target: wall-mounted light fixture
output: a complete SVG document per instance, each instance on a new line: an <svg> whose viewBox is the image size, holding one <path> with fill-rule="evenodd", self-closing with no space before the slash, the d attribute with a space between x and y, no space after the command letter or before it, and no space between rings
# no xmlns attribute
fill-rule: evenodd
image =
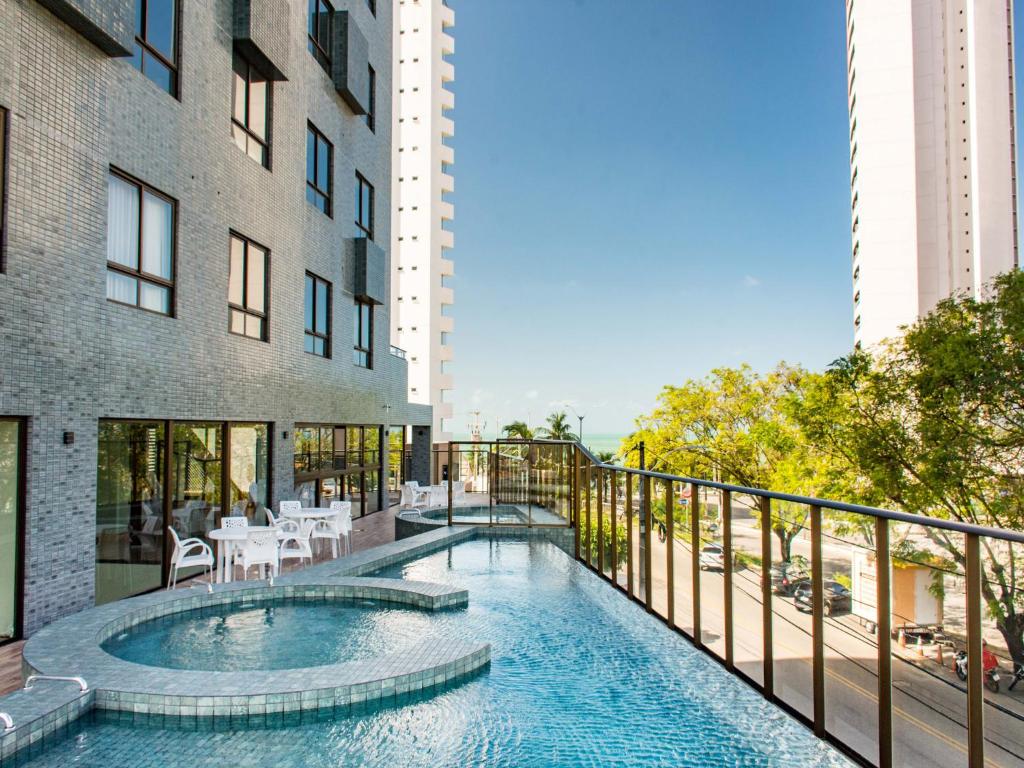
<svg viewBox="0 0 1024 768"><path fill-rule="evenodd" d="M72 431L63 431L63 445L73 445L75 440L75 433Z"/></svg>
<svg viewBox="0 0 1024 768"><path fill-rule="evenodd" d="M287 431L282 431L282 439L287 440L289 436L289 432Z"/></svg>

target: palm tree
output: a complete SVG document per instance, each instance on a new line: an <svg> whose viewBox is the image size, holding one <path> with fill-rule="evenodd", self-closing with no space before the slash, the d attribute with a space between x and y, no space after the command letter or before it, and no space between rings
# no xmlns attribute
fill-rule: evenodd
<svg viewBox="0 0 1024 768"><path fill-rule="evenodd" d="M547 426L543 427L538 430L539 434L546 439L557 440L577 441L578 437L571 429L568 423L566 414L563 410L562 412L554 412L547 417Z"/></svg>
<svg viewBox="0 0 1024 768"><path fill-rule="evenodd" d="M519 421L514 421L507 425L502 430L507 438L514 438L526 440L532 440L534 437L534 433L525 422Z"/></svg>

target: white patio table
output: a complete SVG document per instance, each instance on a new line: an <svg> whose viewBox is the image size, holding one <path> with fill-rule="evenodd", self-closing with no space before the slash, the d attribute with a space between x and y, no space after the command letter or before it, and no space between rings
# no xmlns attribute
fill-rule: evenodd
<svg viewBox="0 0 1024 768"><path fill-rule="evenodd" d="M329 508L304 507L297 510L290 510L282 512L281 515L286 518L296 520L301 526L304 521L308 519L318 520L337 516L337 512Z"/></svg>
<svg viewBox="0 0 1024 768"><path fill-rule="evenodd" d="M227 583L232 581L233 571L233 566L230 562L234 549L246 541L249 532L254 531L273 530L268 526L247 526L249 527L219 528L209 531L207 535L210 540L217 541L218 583ZM278 532L279 539L282 534Z"/></svg>

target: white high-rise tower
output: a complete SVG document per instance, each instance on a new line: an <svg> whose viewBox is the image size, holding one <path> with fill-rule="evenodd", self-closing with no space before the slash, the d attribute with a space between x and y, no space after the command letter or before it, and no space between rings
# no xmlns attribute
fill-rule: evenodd
<svg viewBox="0 0 1024 768"><path fill-rule="evenodd" d="M941 299L963 290L977 295L985 282L1017 265L1012 0L847 0L847 48L850 127L854 321L856 344L873 346L929 311Z"/></svg>
<svg viewBox="0 0 1024 768"><path fill-rule="evenodd" d="M451 405L446 394L452 389L450 336L454 322L449 313L454 297L448 282L455 270L448 252L455 244L450 226L455 208L446 198L454 189L454 150L444 142L454 134L454 122L445 114L454 107L454 94L444 86L454 79L454 67L447 59L454 51L454 41L448 31L454 24L454 13L444 0L395 0L395 23L394 154L393 162L396 206L393 233L391 338L394 344L407 352L410 402L433 405L433 438L436 443L450 439Z"/></svg>

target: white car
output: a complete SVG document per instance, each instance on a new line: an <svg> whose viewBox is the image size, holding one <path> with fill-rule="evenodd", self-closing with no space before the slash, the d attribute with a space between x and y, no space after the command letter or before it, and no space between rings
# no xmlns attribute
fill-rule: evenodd
<svg viewBox="0 0 1024 768"><path fill-rule="evenodd" d="M721 571L725 569L724 550L719 544L708 544L703 547L699 556L699 566L701 570L717 570Z"/></svg>

